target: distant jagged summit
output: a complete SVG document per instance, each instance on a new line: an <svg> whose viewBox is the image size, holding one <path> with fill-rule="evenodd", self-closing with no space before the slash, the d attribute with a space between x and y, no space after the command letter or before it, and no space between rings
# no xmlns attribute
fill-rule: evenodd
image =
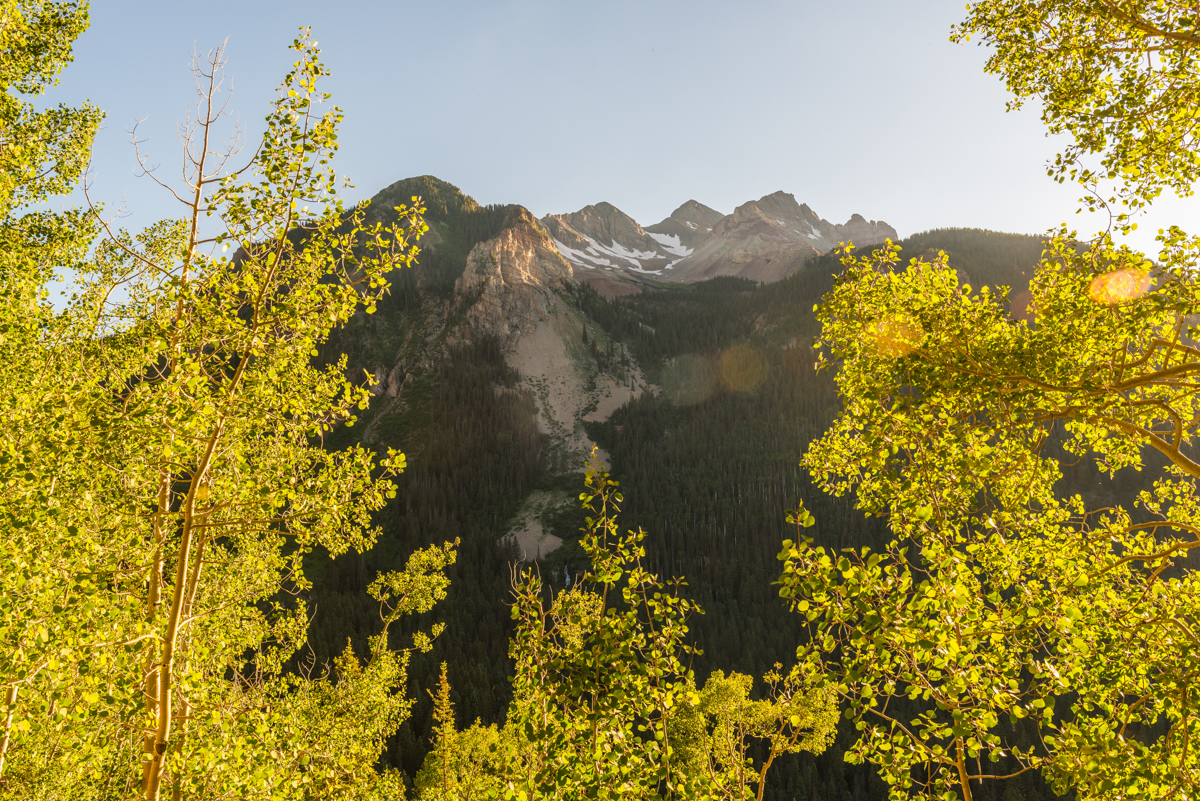
<svg viewBox="0 0 1200 801"><path fill-rule="evenodd" d="M664 266L662 261L672 255L666 249L634 220L611 204L604 202L589 206L573 213L547 216L540 220L567 261L586 267L621 267L651 274L659 274Z"/></svg>
<svg viewBox="0 0 1200 801"><path fill-rule="evenodd" d="M725 215L695 200L689 200L678 208L668 217L662 221L645 229L650 233L679 239L679 244L693 251L706 241L713 228Z"/></svg>
<svg viewBox="0 0 1200 801"><path fill-rule="evenodd" d="M575 275L608 296L636 291L643 276L665 281L694 282L718 276L735 276L766 282L779 280L801 268L805 261L830 250L847 240L861 246L898 238L896 230L884 222L869 221L857 213L841 226L820 218L809 206L798 203L792 194L780 191L740 206L727 216L693 199L686 202L660 223L644 228L609 202L588 206L572 214L548 215L541 220L562 256L577 268Z"/></svg>
<svg viewBox="0 0 1200 801"><path fill-rule="evenodd" d="M688 248L681 247L678 238L648 232L634 220L611 204L604 202L587 206L574 213L547 215L540 221L563 257L576 268L576 276L609 297L631 294L641 291L643 276L659 278L675 263L692 251Z"/></svg>
<svg viewBox="0 0 1200 801"><path fill-rule="evenodd" d="M779 280L796 271L809 259L834 249L842 242L849 241L862 246L899 238L895 229L883 222L868 221L856 214L844 225L836 225L821 218L806 204L799 204L792 194L780 191L742 205L716 223L711 234L697 251L678 265L668 280L691 282L719 276L736 276L767 282Z"/></svg>

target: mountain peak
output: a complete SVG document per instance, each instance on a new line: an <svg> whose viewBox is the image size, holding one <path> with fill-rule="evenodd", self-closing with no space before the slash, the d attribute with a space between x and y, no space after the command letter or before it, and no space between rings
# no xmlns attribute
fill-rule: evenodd
<svg viewBox="0 0 1200 801"><path fill-rule="evenodd" d="M628 217L614 205L606 201L602 201L596 204L587 206L580 210L577 214L581 214L588 211L602 215L619 215L624 217Z"/></svg>
<svg viewBox="0 0 1200 801"><path fill-rule="evenodd" d="M725 215L695 200L689 200L672 212L670 216L655 225L647 226L645 230L661 243L671 245L673 255L682 257L686 253L694 252L707 239L714 227Z"/></svg>
<svg viewBox="0 0 1200 801"><path fill-rule="evenodd" d="M370 217L386 217L392 215L394 207L401 205L411 205L413 195L421 198L427 210L426 216L432 219L444 219L452 213L461 213L478 209L479 205L473 198L465 194L457 187L432 175L412 177L396 181L379 192L370 200Z"/></svg>
<svg viewBox="0 0 1200 801"><path fill-rule="evenodd" d="M727 217L697 201L689 199L658 224L643 227L610 203L602 202L569 214L548 215L541 221L562 256L576 268L575 275L609 295L635 291L641 276L652 276L661 280L691 282L726 274L762 281L776 281L799 269L806 260L829 251L845 240L867 246L898 235L887 223L869 221L855 213L845 225L836 225L819 217L807 204L800 204L792 193L780 190L740 205ZM625 284L614 289L613 282Z"/></svg>
<svg viewBox="0 0 1200 801"><path fill-rule="evenodd" d="M575 267L577 277L609 295L640 291L640 285L616 287L614 283L628 283L629 274L660 275L672 259L678 260L687 253L677 252L678 240L664 244L661 238L646 231L632 218L610 203L603 202L587 206L574 213L548 215L540 221L563 257Z"/></svg>
<svg viewBox="0 0 1200 801"><path fill-rule="evenodd" d="M661 225L669 220L676 220L686 224L690 223L693 230L711 229L713 225L725 215L693 199L687 201L672 212L670 216L658 225Z"/></svg>
<svg viewBox="0 0 1200 801"><path fill-rule="evenodd" d="M780 190L765 196L758 201L759 203L776 202L788 204L795 206L799 206L793 194L781 190Z"/></svg>

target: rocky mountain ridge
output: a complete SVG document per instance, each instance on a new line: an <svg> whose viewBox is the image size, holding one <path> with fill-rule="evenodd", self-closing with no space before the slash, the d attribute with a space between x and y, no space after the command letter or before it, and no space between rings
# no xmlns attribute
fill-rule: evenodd
<svg viewBox="0 0 1200 801"><path fill-rule="evenodd" d="M540 323L555 316L555 294L566 290L574 280L572 266L561 257L549 237L529 211L517 205L511 214L509 224L495 237L475 245L468 254L465 269L454 285L454 294L458 303L465 307L463 325L475 335L494 335L505 349L514 348L523 335L531 334Z"/></svg>
<svg viewBox="0 0 1200 801"><path fill-rule="evenodd" d="M864 246L899 238L895 229L883 221L869 221L857 213L841 226L820 218L807 204L799 204L792 194L780 191L739 206L728 216L694 200L687 201L660 223L644 227L609 202L590 205L573 213L547 215L540 220L560 254L576 268L577 277L608 297L637 293L651 280L690 283L720 276L735 276L763 282L775 282L799 270L806 261L836 248L842 241Z"/></svg>

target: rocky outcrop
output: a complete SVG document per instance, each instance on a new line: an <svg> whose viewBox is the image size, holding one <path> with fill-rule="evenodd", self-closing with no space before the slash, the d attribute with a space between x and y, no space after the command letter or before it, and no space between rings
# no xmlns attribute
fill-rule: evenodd
<svg viewBox="0 0 1200 801"><path fill-rule="evenodd" d="M464 270L455 285L454 305L461 319L446 342L489 335L498 338L506 360L519 376L518 388L532 400L536 422L551 444L544 459L562 461L565 470L580 464L593 446L584 429L584 420L602 420L618 407L647 389L649 384L621 346L564 297L576 277L572 265L561 256L552 239L526 209L515 207L501 234L474 247L468 256ZM592 349L603 347L604 352L625 354L602 372Z"/></svg>
<svg viewBox="0 0 1200 801"><path fill-rule="evenodd" d="M463 274L455 283L455 301L464 310L461 324L475 335L495 335L506 349L512 346L521 335L533 332L540 322L553 317L558 299L555 291L565 290L573 279L573 267L562 258L550 238L526 209L514 206L513 218L497 237L478 244L470 251Z"/></svg>
<svg viewBox="0 0 1200 801"><path fill-rule="evenodd" d="M840 240L859 246L881 243L887 239L894 241L899 240L899 235L893 227L882 221L868 221L859 214L853 214L850 220L846 223L837 227Z"/></svg>

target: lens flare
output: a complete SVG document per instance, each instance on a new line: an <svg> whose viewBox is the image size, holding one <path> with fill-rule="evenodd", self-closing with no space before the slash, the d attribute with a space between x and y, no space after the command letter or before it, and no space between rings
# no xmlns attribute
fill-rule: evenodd
<svg viewBox="0 0 1200 801"><path fill-rule="evenodd" d="M893 315L871 323L865 329L869 342L880 354L889 357L901 357L915 352L925 336L925 332L918 322L905 316Z"/></svg>
<svg viewBox="0 0 1200 801"><path fill-rule="evenodd" d="M768 370L768 363L762 355L748 345L736 345L725 351L718 360L718 370L722 384L733 391L746 392L753 391L765 381Z"/></svg>
<svg viewBox="0 0 1200 801"><path fill-rule="evenodd" d="M1114 305L1139 298L1149 291L1151 284L1150 276L1146 270L1130 267L1095 276L1089 284L1088 295L1091 300L1102 305Z"/></svg>
<svg viewBox="0 0 1200 801"><path fill-rule="evenodd" d="M716 371L709 360L697 355L689 354L671 360L665 365L662 377L663 393L675 405L691 405L701 402L711 396L716 386L717 380Z"/></svg>

